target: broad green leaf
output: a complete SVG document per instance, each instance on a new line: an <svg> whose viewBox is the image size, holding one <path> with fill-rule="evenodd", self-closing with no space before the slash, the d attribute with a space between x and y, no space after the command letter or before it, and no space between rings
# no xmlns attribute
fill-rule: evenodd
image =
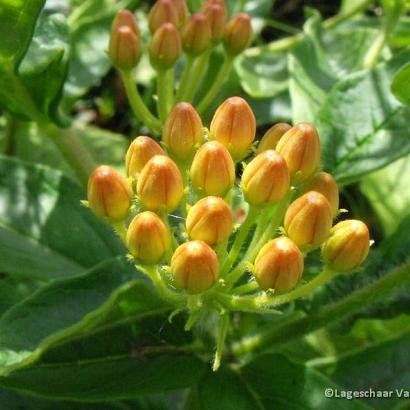
<svg viewBox="0 0 410 410"><path fill-rule="evenodd" d="M372 173L361 179L360 186L361 191L367 196L376 212L380 222L386 235L391 235L398 227L409 213L410 207L410 191L408 188L408 176L410 172L410 155L403 158L376 172Z"/></svg>
<svg viewBox="0 0 410 410"><path fill-rule="evenodd" d="M291 108L289 96L289 93L286 91L273 98L254 98L248 97L247 100L255 114L256 119L258 126L265 125L271 125L275 123L280 121L289 122L291 121ZM259 137L263 137L260 134Z"/></svg>
<svg viewBox="0 0 410 410"><path fill-rule="evenodd" d="M11 159L0 158L0 270L12 274L17 274L43 280L47 280L76 275L108 258L125 253L124 247L115 236L109 226L95 218L91 211L83 207L80 202L84 195L77 186L59 172L44 167L28 165Z"/></svg>
<svg viewBox="0 0 410 410"><path fill-rule="evenodd" d="M407 64L399 70L394 77L391 87L393 93L399 101L401 101L403 104L410 105L410 64Z"/></svg>
<svg viewBox="0 0 410 410"><path fill-rule="evenodd" d="M37 18L46 0L33 0L28 2L24 0L0 0L0 37L2 40L0 43L0 59L3 65L6 60L11 60L10 62L13 69L16 67L24 55L32 37Z"/></svg>
<svg viewBox="0 0 410 410"><path fill-rule="evenodd" d="M59 111L59 102L61 98L63 86L67 71L68 57L68 32L64 17L61 15L55 14L50 16L43 15L39 20L32 40L23 60L17 65L3 64L0 68L0 106L6 110L26 119L32 119L44 123L50 119L60 125L66 124L66 120ZM3 36L10 37L9 33Z"/></svg>
<svg viewBox="0 0 410 410"><path fill-rule="evenodd" d="M238 57L235 65L242 87L251 97L260 98L273 97L288 89L287 56L285 52L276 52L269 50L269 47L260 47L256 49L251 49Z"/></svg>
<svg viewBox="0 0 410 410"><path fill-rule="evenodd" d="M406 333L401 339L382 343L378 345L362 349L355 353L342 357L332 364L327 367L326 373L346 389L351 390L367 390L371 389L381 391L392 391L392 396L384 400L376 398L370 398L366 400L368 404L378 409L391 409L400 404L410 404L410 398L403 395L407 391L410 383L410 371L408 367L408 360L410 353L410 333Z"/></svg>
<svg viewBox="0 0 410 410"><path fill-rule="evenodd" d="M215 409L224 410L249 410L258 409L262 410L279 409L367 409L368 407L357 401L342 401L326 398L324 393L326 388L339 388L339 386L316 370L300 365L291 362L281 355L268 354L260 356L248 364L233 371L224 370L216 374L209 374L197 385L197 406L194 410L211 410Z"/></svg>
<svg viewBox="0 0 410 410"><path fill-rule="evenodd" d="M410 113L410 109L399 104L390 91L392 74L410 58L410 52L404 52L388 62L380 64L372 70L353 74L338 82L332 89L316 116L316 122L322 142L322 160L324 168L333 174L342 183L347 183L384 166L410 152L410 140L408 136L408 120Z"/></svg>

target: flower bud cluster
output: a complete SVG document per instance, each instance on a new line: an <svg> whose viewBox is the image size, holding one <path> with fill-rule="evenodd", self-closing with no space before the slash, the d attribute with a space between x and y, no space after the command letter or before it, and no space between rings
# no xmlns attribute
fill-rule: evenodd
<svg viewBox="0 0 410 410"><path fill-rule="evenodd" d="M138 136L130 145L124 162L128 180L117 171L107 166L100 166L91 174L88 187L88 202L92 212L116 226L122 222L126 227L124 240L130 255L139 266L168 265L168 287L179 294L199 294L218 287L219 280L228 280L239 252L235 253L248 233L239 232L257 222L251 251L245 252L244 262L248 264L260 289L286 294L299 284L303 275L305 254L319 249L327 270L338 272L349 272L357 268L367 256L370 242L368 229L362 221L347 220L333 224L338 215L339 193L335 179L328 173L320 171L320 144L318 132L312 124L303 123L292 126L283 122L270 128L255 147L256 123L252 110L246 101L239 97L230 97L217 108L207 130L194 107L187 103L176 103L165 122L161 142L156 142L148 136ZM238 209L231 197L248 209L248 215L236 234L234 215ZM236 174L236 164L244 160L243 172ZM169 216L180 216L179 223L170 224Z"/></svg>

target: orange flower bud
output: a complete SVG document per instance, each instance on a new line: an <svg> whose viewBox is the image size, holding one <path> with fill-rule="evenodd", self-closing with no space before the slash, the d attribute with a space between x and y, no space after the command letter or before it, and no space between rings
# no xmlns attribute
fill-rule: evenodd
<svg viewBox="0 0 410 410"><path fill-rule="evenodd" d="M211 42L211 29L206 16L202 13L196 13L190 17L188 21L184 27L182 33L182 42L184 51L188 54L193 56L197 56L203 53L209 46Z"/></svg>
<svg viewBox="0 0 410 410"><path fill-rule="evenodd" d="M286 292L295 287L301 278L303 273L304 265L303 255L296 245L288 238L284 237L280 237L266 243L260 251L255 261L254 269L254 273L256 280L261 288L265 290L272 289L278 292Z"/></svg>
<svg viewBox="0 0 410 410"><path fill-rule="evenodd" d="M171 261L171 270L175 284L178 288L186 290L189 294L195 294L203 292L212 287L217 280L219 267L217 255L213 249L204 242L195 240L180 245L176 250Z"/></svg>
<svg viewBox="0 0 410 410"><path fill-rule="evenodd" d="M358 267L366 258L369 252L370 242L368 228L364 223L358 220L346 220L336 224L330 231L330 236L326 242L322 245L322 256L327 266L336 271L341 272L348 272Z"/></svg>
<svg viewBox="0 0 410 410"><path fill-rule="evenodd" d="M260 153L269 149L275 150L278 143L280 139L291 127L288 123L277 123L270 128L263 136L258 145L257 153Z"/></svg>
<svg viewBox="0 0 410 410"><path fill-rule="evenodd" d="M300 247L304 247L310 249L318 246L324 242L327 238L332 224L332 213L330 205L326 198L320 193L314 191L310 191L297 199L289 206L285 215L284 227L289 237Z"/></svg>
<svg viewBox="0 0 410 410"><path fill-rule="evenodd" d="M339 208L339 192L338 187L335 180L333 176L328 173L324 172L320 172L305 186L303 192L314 191L318 192L325 196L327 200L328 200L332 210L333 216L335 216Z"/></svg>
<svg viewBox="0 0 410 410"><path fill-rule="evenodd" d="M131 11L127 10L121 10L119 11L118 11L114 20L112 26L111 30L114 31L121 26L125 26L129 27L139 38L140 34L139 29L134 15Z"/></svg>
<svg viewBox="0 0 410 410"><path fill-rule="evenodd" d="M158 155L165 155L164 151L159 144L155 142L152 138L145 136L139 136L133 140L128 149L126 156L126 170L127 176L131 177L136 178L141 171L145 165L153 156Z"/></svg>
<svg viewBox="0 0 410 410"><path fill-rule="evenodd" d="M217 108L210 125L210 139L215 140L223 144L230 152L234 160L241 160L248 152L251 145L255 138L256 128L256 124L255 117L248 103L242 97L231 97L226 100Z"/></svg>
<svg viewBox="0 0 410 410"><path fill-rule="evenodd" d="M276 149L285 159L292 177L298 182L306 180L316 172L319 166L320 158L320 143L318 134L316 129L313 125L306 123L301 123L293 127L282 136L277 145Z"/></svg>
<svg viewBox="0 0 410 410"><path fill-rule="evenodd" d="M197 202L189 211L186 222L187 232L192 239L205 241L209 246L214 246L228 239L233 229L233 217L231 209L228 205L222 198L213 196L208 196Z"/></svg>
<svg viewBox="0 0 410 410"><path fill-rule="evenodd" d="M223 42L224 47L227 53L233 56L237 55L247 48L251 41L253 32L252 29L251 20L249 15L245 13L240 13L232 18L232 20L226 25L224 33Z"/></svg>
<svg viewBox="0 0 410 410"><path fill-rule="evenodd" d="M176 209L181 200L184 191L183 180L179 170L175 163L169 157L162 155L156 155L148 161L140 173L137 183L137 194L142 205L145 209L155 211L161 211L170 212Z"/></svg>
<svg viewBox="0 0 410 410"><path fill-rule="evenodd" d="M109 44L109 55L113 65L117 68L123 70L130 70L138 64L141 53L141 48L139 34L135 33L131 27L123 25L124 26L114 27L111 33Z"/></svg>
<svg viewBox="0 0 410 410"><path fill-rule="evenodd" d="M148 16L149 28L152 34L161 27L165 23L170 23L176 26L179 26L179 17L177 9L175 5L172 0L159 0L154 3L151 9Z"/></svg>
<svg viewBox="0 0 410 410"><path fill-rule="evenodd" d="M135 216L128 228L126 238L127 247L130 253L143 264L154 264L158 263L163 259L170 247L171 242L169 230L159 216L152 212L146 211Z"/></svg>
<svg viewBox="0 0 410 410"><path fill-rule="evenodd" d="M233 185L235 180L235 165L227 149L221 144L215 141L208 142L201 146L195 155L190 170L190 176L193 189L200 194L206 196L211 195L223 197Z"/></svg>
<svg viewBox="0 0 410 410"><path fill-rule="evenodd" d="M126 218L131 204L131 190L127 180L116 170L108 166L103 165L96 168L91 174L88 181L87 197L90 209L99 217L107 218L113 222L120 221Z"/></svg>
<svg viewBox="0 0 410 410"><path fill-rule="evenodd" d="M175 105L168 117L164 126L163 137L163 141L172 157L177 160L182 161L192 158L192 157L196 150L202 143L204 139L202 122L200 117L192 105L188 103L182 102Z"/></svg>
<svg viewBox="0 0 410 410"><path fill-rule="evenodd" d="M150 61L152 66L158 69L168 69L174 66L182 51L180 35L175 26L170 23L164 23L156 30L150 44L149 51Z"/></svg>
<svg viewBox="0 0 410 410"><path fill-rule="evenodd" d="M227 11L225 6L217 3L205 3L202 9L202 13L207 17L208 21L211 31L211 39L214 44L220 41L223 35L227 16Z"/></svg>
<svg viewBox="0 0 410 410"><path fill-rule="evenodd" d="M179 27L183 26L189 14L189 11L185 0L173 0L173 3L178 15L178 27Z"/></svg>
<svg viewBox="0 0 410 410"><path fill-rule="evenodd" d="M246 167L242 175L241 184L246 201L250 204L256 206L264 206L273 204L279 201L285 196L289 189L290 185L290 180L289 173L285 159L274 150L267 150L255 157Z"/></svg>

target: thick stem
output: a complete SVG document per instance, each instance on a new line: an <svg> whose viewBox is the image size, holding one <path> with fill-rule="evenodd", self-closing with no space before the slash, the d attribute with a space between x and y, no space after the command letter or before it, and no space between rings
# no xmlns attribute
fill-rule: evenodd
<svg viewBox="0 0 410 410"><path fill-rule="evenodd" d="M209 49L202 54L197 60L194 67L188 83L185 89L183 96L183 100L187 102L192 102L196 91L199 89L199 85L206 65L208 61L212 49Z"/></svg>
<svg viewBox="0 0 410 410"><path fill-rule="evenodd" d="M379 34L374 41L367 52L363 61L363 68L368 69L370 69L374 67L374 66L377 62L379 58L380 54L386 43L387 38L387 34L384 30L379 33Z"/></svg>
<svg viewBox="0 0 410 410"><path fill-rule="evenodd" d="M233 353L236 355L244 355L250 352L257 352L267 348L271 349L296 338L299 338L320 328L341 320L356 313L365 308L380 301L385 300L399 290L410 283L410 261L396 268L395 268L378 280L363 288L358 290L347 297L335 303L323 307L315 313L302 317L297 318L280 326L273 327L252 337L248 337L237 343L233 346Z"/></svg>
<svg viewBox="0 0 410 410"><path fill-rule="evenodd" d="M18 126L18 122L17 118L10 114L5 113L7 114L5 115L6 121L6 125L4 134L5 138L4 149L3 148L4 155L9 156L13 156L15 152L16 146L16 134L15 136Z"/></svg>
<svg viewBox="0 0 410 410"><path fill-rule="evenodd" d="M233 293L236 295L240 295L248 293L253 292L260 289L258 283L254 280L251 281L243 285L237 287L233 289Z"/></svg>
<svg viewBox="0 0 410 410"><path fill-rule="evenodd" d="M161 123L148 109L142 99L139 93L134 80L133 75L133 71L120 71L126 93L131 107L135 115L139 119L145 124L156 134L160 134L161 130Z"/></svg>
<svg viewBox="0 0 410 410"><path fill-rule="evenodd" d="M184 101L185 95L187 93L187 89L189 85L189 82L191 77L193 65L195 59L193 56L187 55L186 60L184 67L178 87L178 90L175 98L177 102Z"/></svg>
<svg viewBox="0 0 410 410"><path fill-rule="evenodd" d="M214 372L218 370L220 366L224 348L226 338L229 328L230 319L229 312L222 312L219 319L219 324L217 342L216 350L215 354L212 368Z"/></svg>
<svg viewBox="0 0 410 410"><path fill-rule="evenodd" d="M222 85L224 81L226 81L232 67L233 61L234 60L232 56L227 55L221 68L216 78L211 87L203 98L200 102L197 107L197 111L201 114L206 110L220 90Z"/></svg>
<svg viewBox="0 0 410 410"><path fill-rule="evenodd" d="M160 119L163 124L167 117L173 103L173 82L174 72L173 68L165 70L157 70L157 108Z"/></svg>
<svg viewBox="0 0 410 410"><path fill-rule="evenodd" d="M117 223L112 223L113 228L124 244L126 244L126 238L127 230L124 224L124 222L115 222Z"/></svg>

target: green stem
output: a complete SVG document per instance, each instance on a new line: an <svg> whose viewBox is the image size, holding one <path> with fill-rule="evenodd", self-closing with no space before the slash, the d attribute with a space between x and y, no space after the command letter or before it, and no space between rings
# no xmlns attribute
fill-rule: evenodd
<svg viewBox="0 0 410 410"><path fill-rule="evenodd" d="M248 235L249 231L254 223L258 215L258 208L250 207L246 218L242 225L240 226L239 231L229 252L228 256L225 261L222 267L221 272L221 277L224 277L229 271L236 260L241 250L242 246Z"/></svg>
<svg viewBox="0 0 410 410"><path fill-rule="evenodd" d="M230 319L229 312L224 312L220 314L219 323L219 327L218 332L217 345L212 368L214 372L218 370L220 366L224 348L225 344L225 341L229 328Z"/></svg>
<svg viewBox="0 0 410 410"><path fill-rule="evenodd" d="M387 34L385 30L382 30L376 38L375 40L370 47L364 58L363 63L363 68L368 69L370 69L374 67L374 66L377 62L381 52L385 45L387 40Z"/></svg>
<svg viewBox="0 0 410 410"><path fill-rule="evenodd" d="M6 123L4 134L5 140L4 147L3 151L6 156L12 156L15 154L16 144L16 134L19 122L17 118L10 114L6 113L5 115Z"/></svg>
<svg viewBox="0 0 410 410"><path fill-rule="evenodd" d="M229 273L225 281L225 288L227 291L231 289L236 282L244 275L247 270L247 267L245 262L240 262L235 268L235 269L230 272Z"/></svg>
<svg viewBox="0 0 410 410"><path fill-rule="evenodd" d="M187 87L188 87L192 72L193 64L195 60L194 56L188 55L187 54L186 61L184 67L178 87L178 90L176 96L176 100L177 102L184 101L184 97L187 91Z"/></svg>
<svg viewBox="0 0 410 410"><path fill-rule="evenodd" d="M233 346L233 353L236 355L244 355L250 352L259 352L266 348L271 349L297 338L300 338L309 333L352 315L373 304L385 300L399 290L410 283L410 260L404 264L392 270L381 278L367 286L360 289L353 293L349 296L337 302L326 306L314 313L268 329L255 336L244 339Z"/></svg>
<svg viewBox="0 0 410 410"><path fill-rule="evenodd" d="M226 81L228 77L233 64L234 58L226 54L224 62L220 70L211 87L203 98L199 103L197 107L197 111L201 114L206 110L220 90L222 85L224 81Z"/></svg>
<svg viewBox="0 0 410 410"><path fill-rule="evenodd" d="M202 75L209 58L212 48L204 52L197 60L194 67L189 81L185 89L183 96L183 100L187 102L192 102L196 91L198 90Z"/></svg>
<svg viewBox="0 0 410 410"><path fill-rule="evenodd" d="M173 82L174 72L173 68L165 70L157 70L157 107L159 116L162 123L164 123L170 111L173 104Z"/></svg>
<svg viewBox="0 0 410 410"><path fill-rule="evenodd" d="M124 244L126 244L126 238L127 230L124 224L124 222L115 222L117 223L112 223L113 228Z"/></svg>
<svg viewBox="0 0 410 410"><path fill-rule="evenodd" d="M139 93L134 80L133 75L133 71L120 71L120 74L123 81L124 86L130 105L136 117L149 127L155 134L160 134L161 130L161 123L148 109L144 103Z"/></svg>
<svg viewBox="0 0 410 410"><path fill-rule="evenodd" d="M251 281L243 285L237 287L233 289L233 293L236 295L240 295L252 292L260 289L258 283L254 280Z"/></svg>

